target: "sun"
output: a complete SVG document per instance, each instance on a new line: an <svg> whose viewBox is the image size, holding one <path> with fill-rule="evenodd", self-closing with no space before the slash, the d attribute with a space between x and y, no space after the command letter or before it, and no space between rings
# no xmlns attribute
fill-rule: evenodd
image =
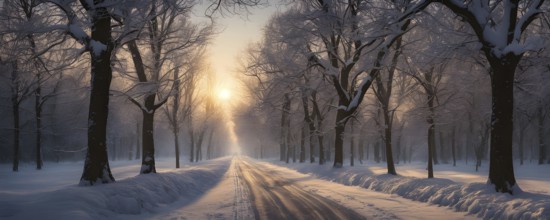
<svg viewBox="0 0 550 220"><path fill-rule="evenodd" d="M218 95L220 99L224 100L228 100L231 96L231 92L229 90L225 89L222 89L220 90Z"/></svg>

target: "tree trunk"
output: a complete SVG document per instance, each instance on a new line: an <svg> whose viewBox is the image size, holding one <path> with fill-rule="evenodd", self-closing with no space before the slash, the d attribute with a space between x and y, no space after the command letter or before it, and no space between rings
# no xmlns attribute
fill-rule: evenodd
<svg viewBox="0 0 550 220"><path fill-rule="evenodd" d="M288 117L287 120L287 122L285 122L286 136L285 134L286 139L285 144L286 158L285 158L287 165L289 162L291 157L291 153L293 153L293 149L291 149L291 135L289 123L290 123L290 117Z"/></svg>
<svg viewBox="0 0 550 220"><path fill-rule="evenodd" d="M325 161L330 161L330 160L332 157L332 149L335 147L332 144L335 142L333 138L335 137L331 135L329 135L328 139L326 145L327 143L327 148L323 148L325 149Z"/></svg>
<svg viewBox="0 0 550 220"><path fill-rule="evenodd" d="M281 126L280 133L280 140L279 147L280 161L284 161L285 159L285 131L284 127L285 115L286 115L282 109L282 114L281 123L280 128Z"/></svg>
<svg viewBox="0 0 550 220"><path fill-rule="evenodd" d="M433 165L434 154L435 142L435 127L433 123L433 119L431 122L429 118L428 124L429 122L428 135L428 178L434 178Z"/></svg>
<svg viewBox="0 0 550 220"><path fill-rule="evenodd" d="M387 168L387 172L388 174L397 175L393 159L392 144L392 120L390 114L389 116L389 111L385 105L383 108L385 124L386 124L385 129L385 148L386 156Z"/></svg>
<svg viewBox="0 0 550 220"><path fill-rule="evenodd" d="M154 136L154 113L150 113L142 110L143 116L142 141L143 146L142 147L142 164L140 174L156 173L155 158L154 153L155 155ZM147 99L152 96L154 98L155 95L148 95Z"/></svg>
<svg viewBox="0 0 550 220"><path fill-rule="evenodd" d="M287 139L286 134L287 136L286 124L287 120L288 120L291 102L290 98L288 94L285 94L284 97L283 107L282 109L281 124L280 145L280 160L283 161L285 160L285 156L287 155L286 151L288 150Z"/></svg>
<svg viewBox="0 0 550 220"><path fill-rule="evenodd" d="M136 149L135 160L140 159L141 155L141 139L140 124L138 121L136 124Z"/></svg>
<svg viewBox="0 0 550 220"><path fill-rule="evenodd" d="M299 162L301 163L305 162L305 140L306 126L307 125L303 124L301 129L300 140L300 147L299 158ZM311 152L310 153L311 155Z"/></svg>
<svg viewBox="0 0 550 220"><path fill-rule="evenodd" d="M208 161L209 160L213 158L213 155L212 142L215 130L213 127L210 131L209 138L208 137L207 153L206 152L207 156Z"/></svg>
<svg viewBox="0 0 550 220"><path fill-rule="evenodd" d="M319 147L319 164L322 165L324 164L325 160L325 155L324 140L324 136L321 134L317 134L318 141Z"/></svg>
<svg viewBox="0 0 550 220"><path fill-rule="evenodd" d="M167 99L155 106L156 94L146 94L143 104L141 104L133 98L129 99L142 110L142 164L140 174L156 173L155 157L154 156L155 152L154 139L154 116L155 112ZM135 40L132 40L127 44L132 56L137 77L138 75L139 82L144 83L151 81L155 82L156 78L155 76L148 78L145 72L145 67L139 49ZM152 52L156 52L153 48ZM155 68L154 70L159 70Z"/></svg>
<svg viewBox="0 0 550 220"><path fill-rule="evenodd" d="M343 166L343 148L344 138L345 126L345 122L347 119L345 117L345 113L343 110L339 109L337 112L335 126L335 135L334 158L334 162L333 166L337 168L339 168Z"/></svg>
<svg viewBox="0 0 550 220"><path fill-rule="evenodd" d="M435 125L434 116L435 118L434 99L433 90L428 88L426 92L428 96L428 106L430 111L427 120L429 126L428 131L428 178L434 178L433 165L435 161L435 165L437 162L435 148ZM427 81L431 82L431 73L428 75L425 77L430 79Z"/></svg>
<svg viewBox="0 0 550 220"><path fill-rule="evenodd" d="M12 96L12 107L13 119L14 125L13 123L14 134L13 139L14 143L13 148L13 156L12 167L12 171L17 172L18 172L19 161L20 139L20 122L19 101L19 97L16 91Z"/></svg>
<svg viewBox="0 0 550 220"><path fill-rule="evenodd" d="M429 126L428 131L428 178L434 178L433 165L438 164L436 155L435 136L435 109L434 104L435 94L434 90L433 85L429 84L430 85L424 85L425 90L427 95L428 106L429 110L429 114L427 120ZM428 72L424 75L426 82L432 82L433 67L432 70Z"/></svg>
<svg viewBox="0 0 550 220"><path fill-rule="evenodd" d="M192 126L192 121L191 123L192 118L190 118L190 127L187 129L189 129L190 143L190 151L189 158L190 162L194 162L195 149L195 135L193 130L194 128Z"/></svg>
<svg viewBox="0 0 550 220"><path fill-rule="evenodd" d="M313 112L315 116L316 122L317 120L317 124L316 128L314 125L314 131L313 131L317 137L318 141L319 151L319 163L320 165L324 164L326 155L325 153L324 142L324 135L319 131L322 127L323 117L317 103L316 95L316 91L312 91L311 93L313 108Z"/></svg>
<svg viewBox="0 0 550 220"><path fill-rule="evenodd" d="M198 139L196 147L196 156L195 161L197 162L202 160L202 144L204 139L205 131L206 133L206 128L202 128L200 133Z"/></svg>
<svg viewBox="0 0 550 220"><path fill-rule="evenodd" d="M115 180L112 175L108 160L106 139L109 98L109 91L112 78L111 59L112 52L111 23L111 18L106 7L97 7L93 10L91 33L91 39L96 42L106 45L106 49L100 51L98 47L94 51L90 51L91 61L91 89L88 120L88 145L84 168L80 181L80 185L93 185L97 182L106 183L114 182Z"/></svg>
<svg viewBox="0 0 550 220"><path fill-rule="evenodd" d="M538 139L539 153L539 157L538 164L541 165L545 163L546 155L546 151L544 141L545 136L544 131L544 120L543 109L542 98L539 98L538 105L537 110L538 108L538 124L537 128L538 132Z"/></svg>
<svg viewBox="0 0 550 220"><path fill-rule="evenodd" d="M36 80L35 99L35 109L36 131L36 166L37 170L41 170L43 165L42 154L42 142L41 138L42 134L41 132L42 124L41 115L42 117L42 90L41 92L42 84L42 75L40 70L37 70L36 76ZM37 55L36 50L36 45L32 34L27 36L29 40L33 54L33 55ZM32 15L31 13L27 14L27 18L30 19ZM40 59L39 57L35 59ZM34 61L37 62L39 61ZM38 69L38 64L37 67Z"/></svg>
<svg viewBox="0 0 550 220"><path fill-rule="evenodd" d="M180 123L179 116L178 112L180 108L180 102L181 96L180 89L180 85L179 68L176 68L173 73L174 83L173 87L175 91L173 98L172 109L171 113L166 107L166 113L169 119L174 137L175 156L176 164L176 168L180 168L180 150L179 139Z"/></svg>
<svg viewBox="0 0 550 220"><path fill-rule="evenodd" d="M507 192L512 194L516 183L513 166L513 150L512 146L513 124L513 94L514 74L519 58L509 54L499 60L493 60L489 58L492 71L491 77L492 99L491 133L490 148L489 182L494 185L497 192Z"/></svg>
<svg viewBox="0 0 550 220"><path fill-rule="evenodd" d="M309 141L310 163L314 163L315 161L314 147L315 147L314 141L315 139L315 134L316 130L315 125L312 119L312 115L314 115L314 113L310 114L309 109L309 102L307 98L308 97L305 91L302 90L302 104L304 112L304 120L307 125L308 125L309 135ZM305 160L305 148L301 151L304 152L304 162Z"/></svg>
<svg viewBox="0 0 550 220"><path fill-rule="evenodd" d="M314 163L315 161L315 143L314 145L315 139L315 128L313 122L309 125L309 145L310 159L310 163Z"/></svg>
<svg viewBox="0 0 550 220"><path fill-rule="evenodd" d="M176 168L180 168L180 150L179 141L178 132L175 130L173 130L174 138L175 148L175 152Z"/></svg>
<svg viewBox="0 0 550 220"><path fill-rule="evenodd" d="M359 155L358 159L360 164L363 164L364 156L364 138L362 137L360 137L358 145L358 157Z"/></svg>
<svg viewBox="0 0 550 220"><path fill-rule="evenodd" d="M456 142L455 144L456 140L455 141L456 133L456 128L457 127L453 126L452 132L451 143L452 141L451 146L452 156L453 162L453 166L456 166Z"/></svg>
<svg viewBox="0 0 550 220"><path fill-rule="evenodd" d="M353 122L351 122L350 129L351 127L350 131L351 135L350 140L350 166L354 166L354 162L355 154L354 156L355 146L355 140L354 129Z"/></svg>

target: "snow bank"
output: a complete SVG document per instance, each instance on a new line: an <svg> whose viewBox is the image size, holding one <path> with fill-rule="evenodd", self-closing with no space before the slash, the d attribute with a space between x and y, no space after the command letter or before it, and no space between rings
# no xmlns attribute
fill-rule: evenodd
<svg viewBox="0 0 550 220"><path fill-rule="evenodd" d="M375 175L367 171L350 168L335 169L328 165L324 166L304 164L292 164L276 163L297 170L298 172L310 174L320 178L348 185L358 186L381 192L398 195L409 199L438 205L451 207L456 211L467 212L478 216L485 219L550 219L550 197L549 195L524 192L518 189L519 193L513 196L505 193L496 193L493 186L483 183L457 183L447 179L436 178L432 179L419 178L400 176L395 176L387 174Z"/></svg>
<svg viewBox="0 0 550 220"><path fill-rule="evenodd" d="M192 202L209 189L219 182L229 166L231 158L225 158L203 163L199 166L194 166L163 173L140 175L122 180L115 183L88 187L70 186L53 191L28 194L24 193L0 193L0 218L15 219L41 219L47 216L50 219L102 219L125 215L137 215L143 212L154 212L157 207L183 199Z"/></svg>

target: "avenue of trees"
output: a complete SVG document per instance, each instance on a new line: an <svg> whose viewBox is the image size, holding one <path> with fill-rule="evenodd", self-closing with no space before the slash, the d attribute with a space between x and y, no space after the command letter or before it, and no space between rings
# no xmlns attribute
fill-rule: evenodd
<svg viewBox="0 0 550 220"><path fill-rule="evenodd" d="M515 193L514 162L550 163L549 150L550 75L549 56L550 33L549 4L544 0L477 0L467 1L445 0L313 0L295 1L287 0L283 11L276 13L265 26L263 37L250 45L241 58L243 87L250 95L233 112L242 152L261 158L275 156L286 162L332 163L335 168L371 160L386 163L388 174L398 175L395 164L420 160L427 161L427 178L434 178L433 166L442 163L471 162L476 170L488 160L489 180L497 192ZM175 155L175 167L180 167L181 155L193 162L227 154L222 142L229 139L225 132L222 107L215 99L216 79L207 64L209 42L217 31L215 24L216 17L248 12L252 7L268 5L274 1L248 0L209 0L201 8L210 19L200 22L191 18L200 1L188 0L4 0L0 9L0 113L7 119L0 122L0 162L12 162L13 171L18 171L19 161L34 161L38 170L43 168L43 160L86 159L80 185L115 182L109 167L109 159L141 159L141 174L156 173L155 158L157 154Z"/></svg>
<svg viewBox="0 0 550 220"><path fill-rule="evenodd" d="M250 92L250 107L255 113L243 118L243 122L262 124L264 129L245 130L241 133L269 130L272 153L278 153L281 160L304 162L304 155L309 155L310 162L332 160L334 167L342 167L346 157L352 167L356 157L361 163L365 159L386 162L389 174L398 174L394 164L408 162L413 158L427 161L428 178L434 178L433 164L473 161L477 170L485 159L489 164L489 181L498 192L514 193L515 181L513 165L515 159L523 164L526 159L541 164L550 162L548 152L548 131L550 123L547 119L550 68L543 60L548 58L549 31L548 6L543 0L515 1L416 1L311 0L294 2L286 11L274 15L266 26L263 38L249 47L241 72ZM250 140L249 148L258 148L257 144ZM257 150L250 149L251 154L258 157Z"/></svg>
<svg viewBox="0 0 550 220"><path fill-rule="evenodd" d="M223 130L213 129L224 124L220 108L212 94L216 83L206 61L208 43L217 30L212 20L202 22L193 18L193 10L201 2L190 0L119 1L100 0L87 1L75 1L8 0L2 2L0 17L1 54L0 59L2 99L1 115L8 117L2 123L2 141L0 161L13 163L13 171L18 171L19 161L35 161L37 169L42 169L43 160L86 160L80 181L81 185L115 182L110 170L109 159L142 159L141 174L155 173L155 152L167 155L177 155L175 163L178 168L181 155L191 158L191 162L225 155L225 149L216 144L227 138ZM158 149L154 143L167 139L163 134L173 134L175 147ZM187 155L180 150L179 140L184 137L183 149L205 149L205 154ZM188 139L200 141L188 143ZM166 132L155 133L159 129Z"/></svg>

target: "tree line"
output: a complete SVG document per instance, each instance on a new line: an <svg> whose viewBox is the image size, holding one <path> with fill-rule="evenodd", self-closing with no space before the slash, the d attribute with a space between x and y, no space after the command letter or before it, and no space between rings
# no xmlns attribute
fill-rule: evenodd
<svg viewBox="0 0 550 220"><path fill-rule="evenodd" d="M549 68L543 61L547 59L548 30L547 5L544 0L468 1L422 0L416 1L309 0L305 1L287 1L289 10L276 14L266 27L264 39L251 46L244 59L243 71L248 77L244 80L251 93L252 106L241 111L247 113L242 131L254 129L257 134L245 141L255 141L260 153L277 152L281 160L298 159L304 163L309 150L309 162L333 160L333 167L344 166L344 146L349 146L350 164L354 165L356 148L361 163L365 152L364 145L373 145L374 159L386 161L389 174L398 174L394 164L420 150L410 148L427 145L428 177L433 177L433 163L462 156L475 155L476 167L489 156L489 181L497 191L512 193L516 184L513 169L514 149L523 163L527 145L531 145L530 157L537 155L541 165L547 158L545 140L548 106L546 84ZM69 95L73 100L89 99L87 120L84 124L86 159L80 185L114 182L108 162L108 126L121 126L108 118L112 103L131 103L142 119L135 132L140 134L142 173L155 173L155 112L161 110L174 134L175 152L179 152L178 136L183 122L190 140L189 156L192 161L202 158L202 142L215 134L216 106L197 89L199 73L204 72L205 47L215 30L211 25L193 24L188 18L196 2L189 0L109 1L10 0L2 4L2 56L0 60L7 97L14 125L3 132L2 138L8 139L8 133L13 134L12 152L13 170L17 172L21 129L34 123L36 163L39 168L45 119L70 125L74 112L81 118L85 111L67 111L56 106ZM264 2L259 0L208 0L207 14L242 12ZM278 148L265 148L270 142L278 143ZM43 115L44 108L49 108L48 116Z"/></svg>
<svg viewBox="0 0 550 220"><path fill-rule="evenodd" d="M141 174L156 173L155 154L160 150L155 145L159 136L155 129L172 132L174 148L169 152L176 157L175 167L180 168L180 155L186 155L191 162L217 157L225 154L221 141L227 138L224 129L215 129L223 124L223 115L216 99L215 89L219 84L207 64L208 45L217 31L214 20L202 21L193 18L193 9L198 7L200 1L186 0L123 1L96 0L92 1L74 1L8 0L2 2L0 17L1 53L0 57L2 100L2 115L14 120L2 122L2 132L1 161L12 161L12 171L18 171L21 156L28 161L32 152L37 169L42 169L44 156L49 160L80 159L85 156L84 170L80 180L80 186L114 182L109 165L109 154L114 158L141 159ZM186 140L184 146L190 153L182 153L180 140L182 136Z"/></svg>
<svg viewBox="0 0 550 220"><path fill-rule="evenodd" d="M474 158L477 170L484 159L489 159L489 181L498 192L513 193L516 183L513 166L514 159L519 159L522 164L527 155L541 164L550 162L547 152L547 134L549 123L546 117L549 107L548 92L549 68L542 60L548 59L547 47L549 38L548 5L543 1L415 1L312 0L292 3L289 9L274 16L265 28L263 39L249 47L241 72L251 94L253 117L243 117L243 121L263 124L264 130L271 131L271 144L278 143L278 153L282 161L297 160L304 162L308 151L311 164L317 159L321 165L331 158L334 167L342 167L347 154L352 167L357 157L360 163L371 151L376 161L385 160L388 174L397 174L395 163L408 161L413 156L427 160L428 179L434 177L433 164Z"/></svg>

